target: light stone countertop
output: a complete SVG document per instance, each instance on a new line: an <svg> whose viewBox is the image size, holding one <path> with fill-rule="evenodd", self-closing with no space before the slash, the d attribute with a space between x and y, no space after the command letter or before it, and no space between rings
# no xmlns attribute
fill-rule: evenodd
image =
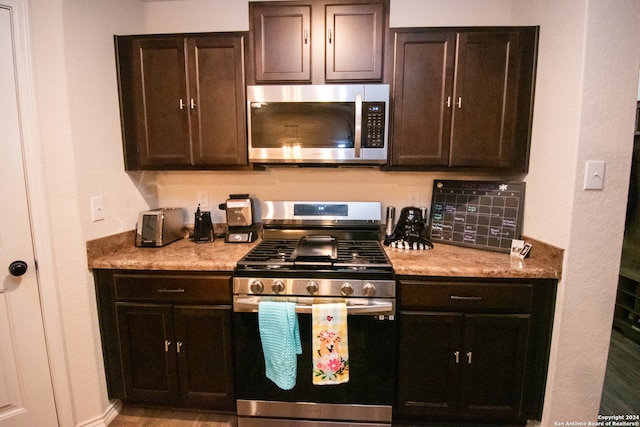
<svg viewBox="0 0 640 427"><path fill-rule="evenodd" d="M237 261L253 248L259 242L247 243L225 243L223 238L216 238L213 242L201 243L196 243L185 238L174 242L162 247L136 247L134 243L135 232L127 232L87 242L87 250L89 269L120 269L143 270L209 271L233 271Z"/></svg>
<svg viewBox="0 0 640 427"><path fill-rule="evenodd" d="M512 278L559 279L561 274L562 260L562 250L531 239L524 239L533 243L530 256L523 260L512 257L508 254L436 243L434 249L426 251L414 251L384 247L397 275L402 276L458 277L481 278ZM87 242L88 268L93 269L168 270L185 271L232 271L237 261L253 248L259 241L247 244L239 243L225 243L221 237L212 242L196 244L185 238L160 248L139 248L134 245L134 232L130 231Z"/></svg>
<svg viewBox="0 0 640 427"><path fill-rule="evenodd" d="M523 260L505 253L496 252L439 243L434 243L434 249L426 251L414 251L401 249L385 248L388 256L394 268L396 275L401 276L458 277L483 278L521 278L544 279L560 279L562 263L562 251L551 248L537 241L534 243L529 256ZM532 242L531 238L526 240Z"/></svg>

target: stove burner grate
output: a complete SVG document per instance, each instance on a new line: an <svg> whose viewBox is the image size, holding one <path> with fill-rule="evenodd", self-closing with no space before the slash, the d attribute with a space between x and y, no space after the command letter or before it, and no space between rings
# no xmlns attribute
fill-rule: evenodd
<svg viewBox="0 0 640 427"><path fill-rule="evenodd" d="M389 268L391 265L379 241L370 240L336 240L336 256L328 263L326 257L320 257L316 260L307 256L297 262L293 256L300 240L292 239L281 240L275 239L273 240L264 240L238 262L238 266L245 267L263 267L267 269L293 269L297 266L307 268L316 264L324 267L360 269L373 268Z"/></svg>

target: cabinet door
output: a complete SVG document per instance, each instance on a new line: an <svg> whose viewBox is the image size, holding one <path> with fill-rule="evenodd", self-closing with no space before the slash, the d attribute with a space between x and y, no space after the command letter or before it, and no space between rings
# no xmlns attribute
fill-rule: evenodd
<svg viewBox="0 0 640 427"><path fill-rule="evenodd" d="M255 79L257 83L283 81L311 82L311 5L269 5L249 2L250 12Z"/></svg>
<svg viewBox="0 0 640 427"><path fill-rule="evenodd" d="M420 312L401 312L399 324L400 331L399 335L398 410L401 415L410 417L436 413L445 414L454 412L457 408L460 353L460 344L462 337L463 316L459 314L447 314Z"/></svg>
<svg viewBox="0 0 640 427"><path fill-rule="evenodd" d="M118 329L120 340L123 375L125 387L126 399L137 402L152 403L177 403L179 398L179 392L176 361L176 343L174 337L172 307L168 305L126 303L117 302L116 307Z"/></svg>
<svg viewBox="0 0 640 427"><path fill-rule="evenodd" d="M133 90L135 123L135 138L141 167L168 165L188 165L192 163L189 129L189 118L184 39L183 37L139 38L133 41ZM124 96L131 96L131 94L120 94Z"/></svg>
<svg viewBox="0 0 640 427"><path fill-rule="evenodd" d="M451 137L451 166L498 167L508 167L512 159L520 68L519 55L519 38L517 32L460 32L458 38L454 98L453 121Z"/></svg>
<svg viewBox="0 0 640 427"><path fill-rule="evenodd" d="M461 410L470 413L484 413L492 417L517 418L521 416L527 345L530 319L529 315L514 315L468 314L465 318L462 372L460 388L460 400Z"/></svg>
<svg viewBox="0 0 640 427"><path fill-rule="evenodd" d="M449 141L451 118L451 98L453 87L453 71L455 55L455 32L429 32L399 32L395 34L395 62L393 92L393 117L391 155L391 166L447 166L449 161Z"/></svg>
<svg viewBox="0 0 640 427"><path fill-rule="evenodd" d="M175 307L175 327L179 366L179 371L182 405L202 407L219 410L235 410L235 404L233 382L233 353L231 335L231 306L201 306L193 307L179 306Z"/></svg>
<svg viewBox="0 0 640 427"><path fill-rule="evenodd" d="M247 154L245 108L243 47L244 37L237 35L213 35L188 38L191 125L192 133L192 142L195 164L211 166L220 165L247 165Z"/></svg>
<svg viewBox="0 0 640 427"><path fill-rule="evenodd" d="M380 3L364 4L328 5L326 9L325 59L326 71L325 76L327 81L351 80L382 80L382 56L384 37L384 5Z"/></svg>

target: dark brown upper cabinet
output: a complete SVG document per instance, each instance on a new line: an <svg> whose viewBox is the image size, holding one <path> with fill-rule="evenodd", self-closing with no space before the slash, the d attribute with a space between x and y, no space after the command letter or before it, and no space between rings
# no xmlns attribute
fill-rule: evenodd
<svg viewBox="0 0 640 427"><path fill-rule="evenodd" d="M394 51L391 154L389 163L390 169L463 170L486 170L524 172L528 170L533 97L537 51L538 27L493 27L488 28L440 29L413 28L407 29L392 29L392 40Z"/></svg>
<svg viewBox="0 0 640 427"><path fill-rule="evenodd" d="M383 81L383 52L385 36L388 26L388 0L378 1L357 0L346 2L321 1L249 2L251 36L248 80L249 84L282 83L315 83L355 81Z"/></svg>
<svg viewBox="0 0 640 427"><path fill-rule="evenodd" d="M124 151L126 170L181 169L202 169L231 168L247 165L244 75L244 40L247 33L209 33L205 34L193 34L126 36L115 36Z"/></svg>

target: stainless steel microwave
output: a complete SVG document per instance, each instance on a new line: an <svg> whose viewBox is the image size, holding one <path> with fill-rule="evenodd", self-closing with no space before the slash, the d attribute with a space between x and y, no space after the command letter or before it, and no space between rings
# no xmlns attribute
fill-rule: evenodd
<svg viewBox="0 0 640 427"><path fill-rule="evenodd" d="M247 86L249 161L254 163L326 164L356 164L367 165L384 164L387 160L388 143L389 85L377 84L342 85L289 85Z"/></svg>

